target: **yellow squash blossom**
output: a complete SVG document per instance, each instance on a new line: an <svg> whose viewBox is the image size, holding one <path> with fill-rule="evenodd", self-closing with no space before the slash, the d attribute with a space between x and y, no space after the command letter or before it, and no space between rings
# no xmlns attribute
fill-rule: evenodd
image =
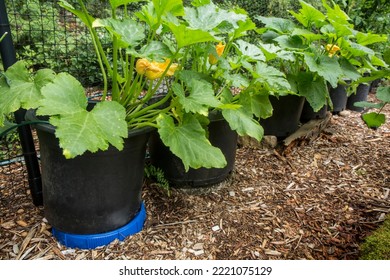
<svg viewBox="0 0 390 280"><path fill-rule="evenodd" d="M136 70L138 74L144 75L151 80L157 79L162 77L163 74L167 68L170 63L170 59L166 59L165 62L157 62L153 61L151 62L145 58L143 58L136 61ZM172 76L178 67L177 63L172 63L166 73L166 76Z"/></svg>
<svg viewBox="0 0 390 280"><path fill-rule="evenodd" d="M219 58L223 53L225 48L225 45L221 42L220 41L218 45L216 45L216 51L218 55ZM210 54L209 56L209 60L210 64L216 64L218 60L213 54Z"/></svg>
<svg viewBox="0 0 390 280"><path fill-rule="evenodd" d="M326 47L326 51L329 53L329 57L332 57L335 53L339 51L340 49L337 45L331 44L327 44Z"/></svg>

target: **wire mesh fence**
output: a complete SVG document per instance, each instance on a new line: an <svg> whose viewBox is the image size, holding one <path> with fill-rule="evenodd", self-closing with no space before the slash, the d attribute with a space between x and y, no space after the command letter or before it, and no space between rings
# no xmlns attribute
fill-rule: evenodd
<svg viewBox="0 0 390 280"><path fill-rule="evenodd" d="M99 82L100 78L98 68L94 54L93 47L88 32L73 15L65 11L61 8L56 0L9 0L6 1L8 16L11 27L12 37L18 58L27 61L29 65L35 69L47 67L51 68L57 72L65 71L77 77L83 85L90 86ZM93 1L96 2L106 2L104 1Z"/></svg>

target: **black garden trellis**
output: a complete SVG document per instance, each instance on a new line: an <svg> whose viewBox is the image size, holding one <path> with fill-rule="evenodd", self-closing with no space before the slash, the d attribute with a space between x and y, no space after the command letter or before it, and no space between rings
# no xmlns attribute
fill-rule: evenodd
<svg viewBox="0 0 390 280"><path fill-rule="evenodd" d="M28 181L34 205L38 206L43 204L42 193L42 187L41 178L38 160L30 127L26 126L19 126L18 131L23 152L23 156L25 161L28 174ZM13 46L11 32L4 0L0 0L0 34L7 34L0 44L0 50L4 68L6 69L16 62L16 54ZM24 119L24 111L22 110L15 113L15 121L20 124Z"/></svg>

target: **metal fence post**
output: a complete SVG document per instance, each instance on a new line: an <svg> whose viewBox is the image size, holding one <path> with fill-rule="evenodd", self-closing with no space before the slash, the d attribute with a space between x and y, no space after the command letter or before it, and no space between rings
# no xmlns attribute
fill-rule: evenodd
<svg viewBox="0 0 390 280"><path fill-rule="evenodd" d="M29 187L34 205L38 206L43 205L41 176L37 154L35 148L30 126L22 126L18 128L19 136L22 148L28 175ZM0 0L0 34L8 33L6 37L0 43L0 49L2 61L5 70L16 62L16 55L12 40L11 32L8 17L4 0ZM24 119L25 110L19 110L14 114L16 122L21 123Z"/></svg>

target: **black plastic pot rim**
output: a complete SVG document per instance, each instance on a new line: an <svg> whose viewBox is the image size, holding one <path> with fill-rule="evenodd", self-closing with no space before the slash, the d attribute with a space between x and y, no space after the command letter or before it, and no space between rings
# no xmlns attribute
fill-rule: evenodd
<svg viewBox="0 0 390 280"><path fill-rule="evenodd" d="M28 121L36 122L36 123L32 125L39 130L54 134L55 132L55 126L54 126L47 122L41 121L45 119L45 117L40 118L36 116L35 111L36 110L29 110L26 112L25 119ZM128 133L128 137L136 136L142 134L150 132L156 129L157 128L151 127L142 127L144 128L129 129Z"/></svg>

